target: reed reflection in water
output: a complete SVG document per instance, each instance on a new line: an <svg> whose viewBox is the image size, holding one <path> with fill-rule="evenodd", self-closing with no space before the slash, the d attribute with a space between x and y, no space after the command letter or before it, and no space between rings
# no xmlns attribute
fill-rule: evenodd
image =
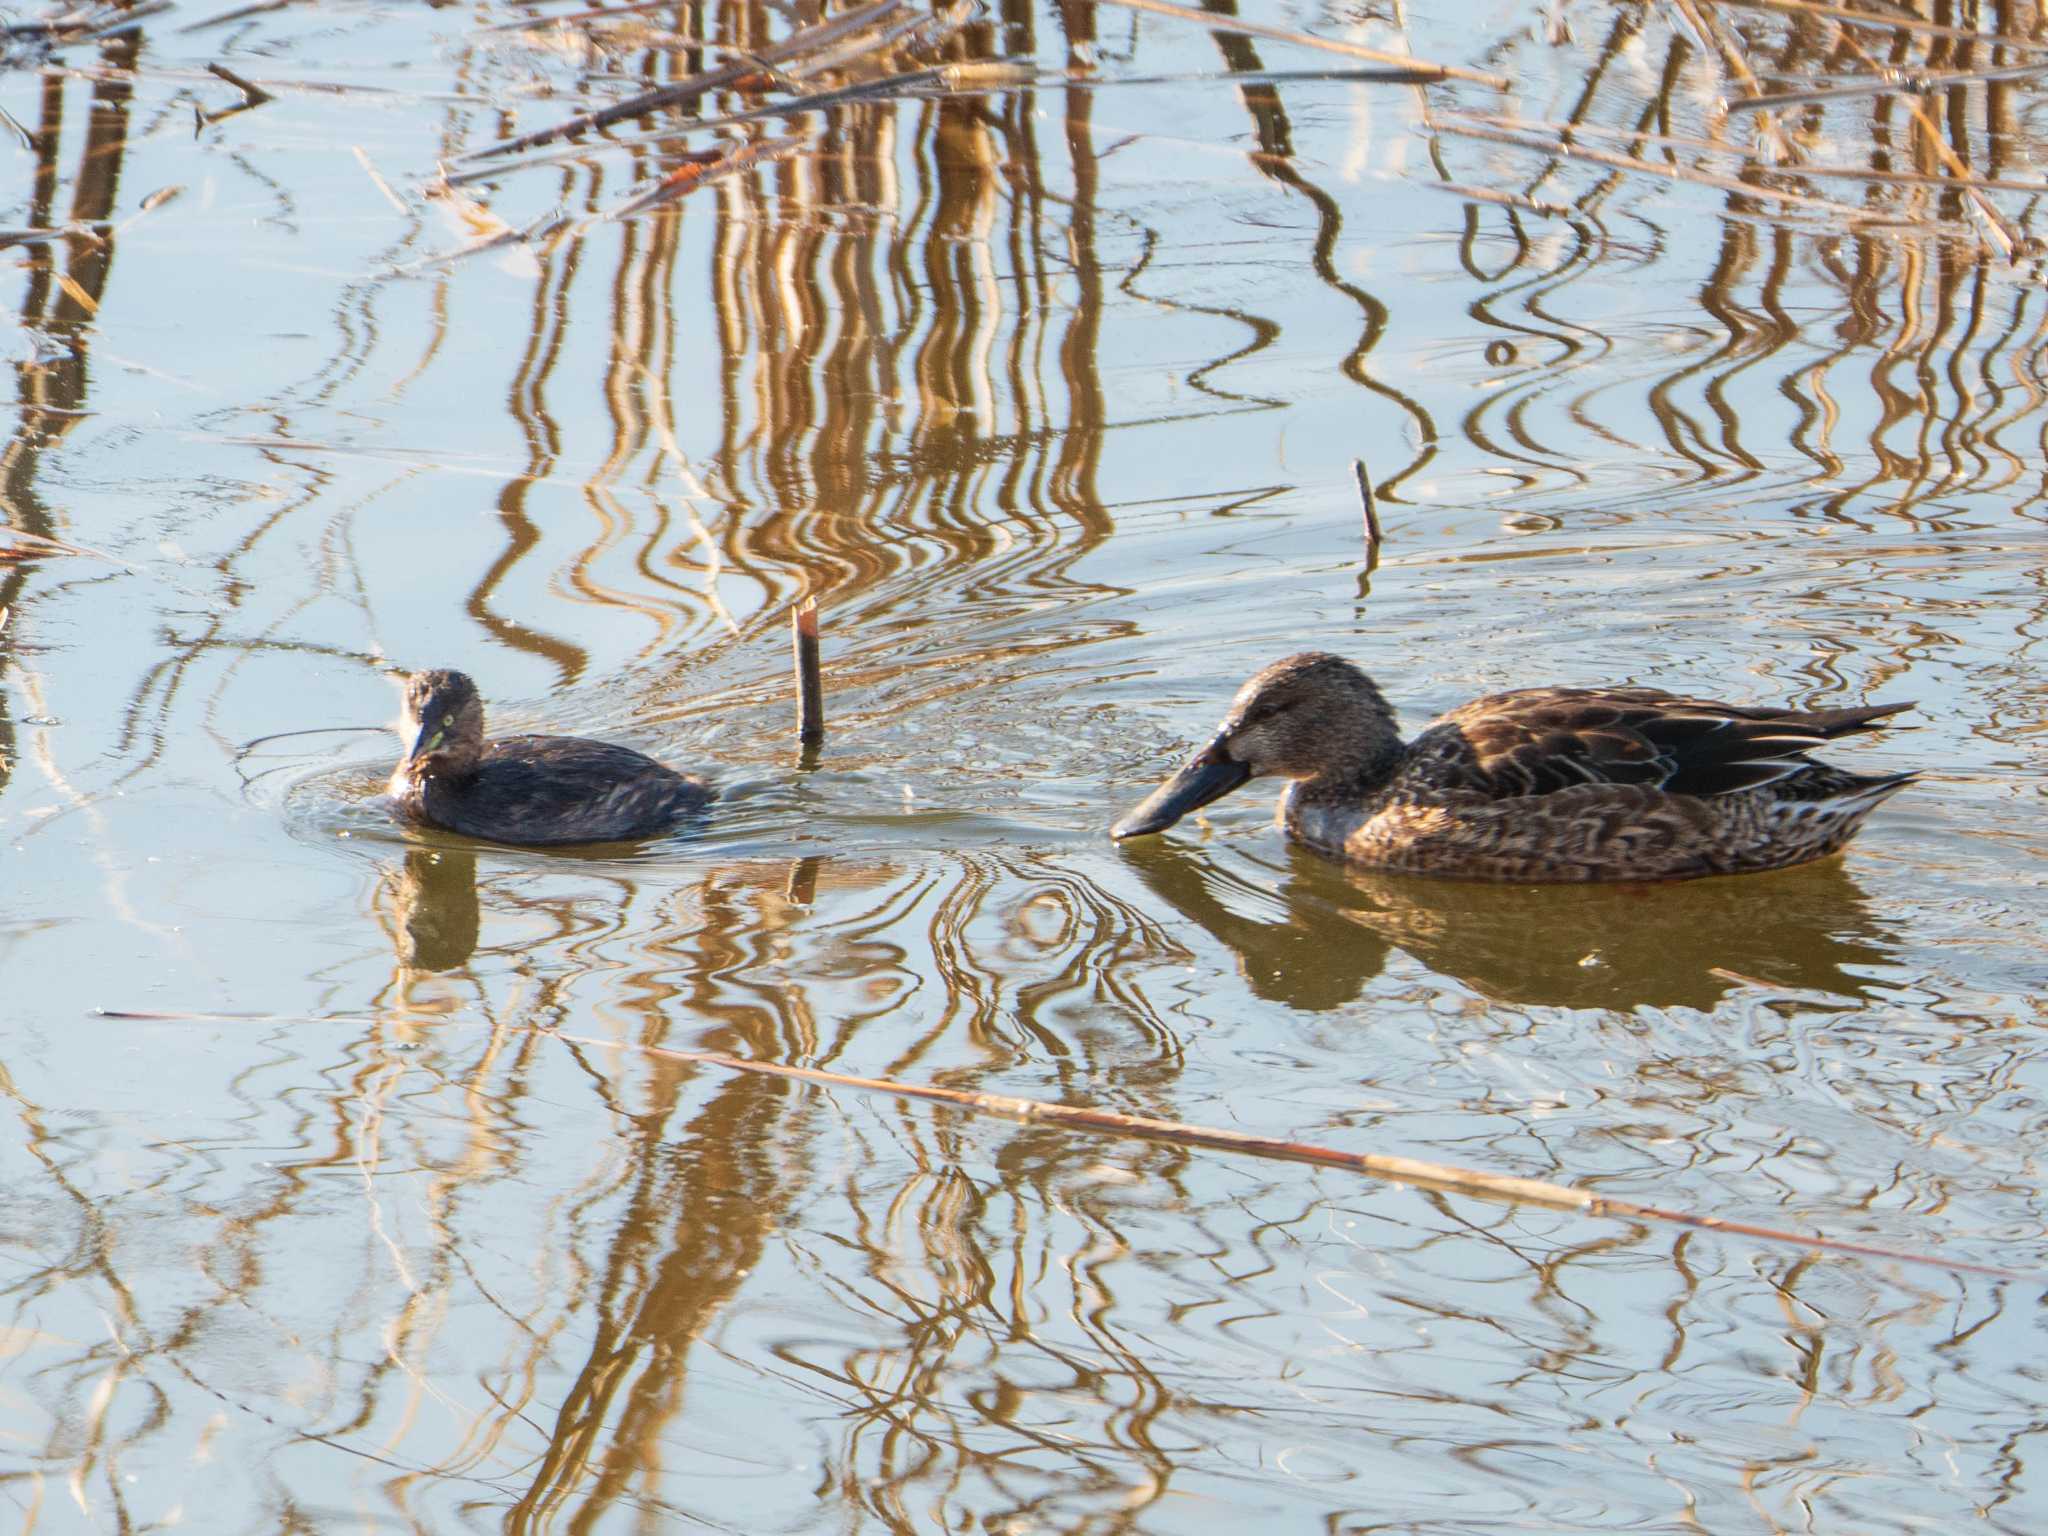
<svg viewBox="0 0 2048 1536"><path fill-rule="evenodd" d="M92 227L22 245L20 404L3 474L5 521L109 556L0 562L0 955L7 967L7 1371L0 1487L27 1530L1122 1530L2038 1529L2030 1286L1599 1220L710 1072L634 1048L694 1047L1478 1165L1764 1223L2040 1269L2040 933L2041 295L1976 198L2027 239L2030 192L1940 185L1944 145L1986 181L2026 182L2036 87L1985 79L1929 102L1882 90L1757 112L1757 95L1886 66L1938 73L2034 59L2032 10L1847 27L1831 16L1690 4L1574 9L1480 38L1465 7L1344 20L1364 38L1513 75L1517 93L1303 76L1286 45L1077 5L1005 7L950 34L943 63L1038 62L1037 83L791 109L771 133L803 144L640 217L605 217L712 142L689 123L789 95L741 88L429 199L436 164L593 104L776 45L790 19L746 6L608 20L596 44L473 30L515 13L270 11L193 33L143 25L0 83L30 135L20 222ZM1493 890L1358 874L1286 847L1249 800L1140 850L1101 834L1255 666L1311 640L1371 661L1415 722L1489 687L1619 679L1818 704L1918 695L1923 726L1858 751L1858 766L1935 770L1846 860L1759 878L1639 890ZM389 757L290 733L384 718L391 662L472 667L512 728L601 734L717 775L725 811L702 835L578 857L398 834L366 799ZM826 610L833 734L817 772L792 767L782 608L808 594ZM1348 464L1362 454L1381 483L1390 545L1364 559ZM536 234L452 260L445 212ZM255 1011L248 1022L111 1023L87 1007ZM321 84L224 117L236 74Z"/></svg>

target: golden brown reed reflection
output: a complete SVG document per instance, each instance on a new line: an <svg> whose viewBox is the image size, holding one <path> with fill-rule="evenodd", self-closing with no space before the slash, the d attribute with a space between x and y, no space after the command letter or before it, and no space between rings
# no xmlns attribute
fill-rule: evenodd
<svg viewBox="0 0 2048 1536"><path fill-rule="evenodd" d="M571 1530L623 1502L664 1506L665 1443L684 1402L689 1363L720 1310L737 1293L805 1182L788 1151L803 1141L804 1101L776 1083L712 1076L658 1057L596 1053L529 1033L560 1025L654 1046L676 1036L689 1046L776 1059L817 1056L820 1036L805 990L766 979L786 927L816 895L816 862L800 859L790 868L708 868L687 885L662 889L652 935L639 908L646 894L629 864L591 859L576 882L500 870L478 885L478 846L411 848L380 896L398 964L386 1002L415 1015L446 1010L415 990L422 975L527 954L570 957L529 978L530 999L466 1068L460 1029L433 1045L434 1070L462 1088L475 1121L476 1155L446 1170L433 1209L457 1202L457 1181L479 1188L514 1169L500 1143L538 1051L568 1051L585 1064L593 1124L606 1129L576 1191L576 1207L605 1206L600 1232L573 1221L557 1238L578 1256L578 1280L531 1321L530 1350L481 1367L509 1384L502 1405L469 1428L470 1450L432 1473L458 1475L479 1448L546 1437L515 1486L500 1480L506 1531ZM463 1237L449 1228L419 1257L411 1301L390 1323L394 1364L434 1337L433 1318L458 1285ZM362 1079L361 1124L343 1157L374 1164L383 1158L377 1128L395 1110L390 1074L380 1069ZM589 976L631 966L598 1017L579 1000ZM887 879L888 871L837 870L834 886L851 891ZM515 938L477 947L482 913ZM428 1043L408 1024L398 1034ZM551 1231L546 1220L522 1242ZM546 1356L546 1390L535 1372Z"/></svg>
<svg viewBox="0 0 2048 1536"><path fill-rule="evenodd" d="M53 72L43 77L33 129L8 125L29 136L34 165L25 222L30 228L77 227L63 239L22 247L21 264L27 268L17 341L27 352L12 364L17 390L16 422L0 454L0 531L15 529L48 538L60 532L38 480L44 454L58 450L87 413L93 321L111 274L117 239L112 223L126 154L132 89L124 80L68 81ZM72 175L69 207L59 210L59 194L66 180L61 162L67 99L84 106L85 127ZM14 610L36 567L30 562L0 560L0 614ZM0 688L0 789L6 786L19 756L8 691ZM102 43L100 57L116 71L133 65L140 45L132 33ZM0 624L0 673L17 654L21 624Z"/></svg>
<svg viewBox="0 0 2048 1536"><path fill-rule="evenodd" d="M1924 97L1900 86L1911 79L2014 67L2032 59L2042 15L2034 5L1987 12L1981 36L1956 32L1962 12L1937 22L1900 17L1897 30L1843 26L1839 18L1740 11L1741 28L1710 19L1711 53L1674 8L1620 11L1584 60L1567 108L1552 122L1512 116L1493 107L1442 122L1452 175L1465 173L1473 153L1512 143L1518 153L1489 163L1508 207L1470 206L1460 259L1472 276L1498 288L1472 312L1500 330L1518 362L1464 423L1467 437L1501 462L1528 465L1533 488L1581 485L1587 433L1611 451L1645 450L1634 391L1617 392L1613 367L1658 339L1681 350L1675 366L1645 354L1637 365L1663 454L1701 478L1743 480L1782 463L1785 442L1832 482L1816 509L1830 518L1878 496L1898 514L1959 493L2006 493L2038 518L2042 497L2032 423L2048 393L2048 318L2023 267L2043 252L2031 230L2039 184L2016 160L2020 81L1976 78ZM1635 207L1631 192L1701 178L1689 197L1726 208L1698 306L1666 339L1605 323L1598 293L1571 304L1572 284L1613 285L1621 268L1654 265L1690 226L1664 206ZM1546 44L1532 36L1503 40L1534 69ZM1527 205L1563 197L1564 218L1531 218ZM1785 105L1741 110L1776 93ZM1701 95L1703 77L1726 93Z"/></svg>
<svg viewBox="0 0 2048 1536"><path fill-rule="evenodd" d="M795 1134L796 1103L780 1086L756 1078L731 1078L713 1085L677 1126L667 1122L693 1075L688 1069L656 1066L623 1135L624 1199L568 1354L582 1353L551 1407L546 1448L502 1522L508 1533L577 1529L622 1502L669 1503L659 1491L670 1424L684 1404L689 1361L719 1313L742 1287L797 1189L781 1150ZM767 1042L718 1031L719 1048L745 1052Z"/></svg>
<svg viewBox="0 0 2048 1536"><path fill-rule="evenodd" d="M523 1318L508 1355L475 1366L498 1400L467 1429L463 1454L416 1473L460 1477L490 1447L525 1469L492 1482L507 1531L577 1530L626 1504L679 1515L693 1506L677 1475L698 1456L679 1436L696 1369L721 1363L711 1339L771 1246L804 1250L803 1272L860 1320L865 1343L843 1350L796 1313L783 1362L822 1411L832 1459L806 1475L823 1496L910 1532L936 1485L1012 1487L1011 1458L1073 1445L1075 1430L1039 1424L1049 1394L1101 1401L1108 1417L1082 1442L1118 1463L1094 1487L1143 1508L1172 1486L1174 1457L1150 1444L1149 1424L1171 1409L1200 1408L1158 1378L1143 1344L1101 1313L1134 1240L1119 1227L1126 1182L1090 1140L1025 1128L996 1135L994 1185L963 1171L986 1160L977 1123L916 1109L879 1111L894 1146L856 1144L850 1167L817 1164L820 1136L874 1119L857 1098L843 1101L630 1052L614 1055L527 1032L555 1027L650 1045L667 1043L771 1059L865 1066L878 1039L895 1047L888 1073L971 1088L1033 1056L1051 1062L1079 1099L1172 1116L1181 1058L1170 1027L1116 978L1119 964L1177 951L1149 916L1045 859L961 857L954 875L825 859L705 867L680 884L615 861L577 862L573 881L532 866L493 869L485 847L410 848L380 897L397 964L385 1002L414 1016L373 1041L336 1109L350 1123L336 1165L396 1163L418 1093L397 1092L407 1061L458 1092L474 1123L468 1152L436 1155L426 1205L450 1219L409 1250L410 1297L386 1325L396 1368L433 1346L437 1318L465 1294L463 1205L522 1172L517 1126L548 1108L524 1102L541 1073L534 1052L569 1053L580 1063L592 1139L575 1155L554 1130L543 1154L574 1189L516 1237L575 1258L572 1280ZM420 972L519 962L544 957L525 998L481 1047L461 1026L429 1027ZM1075 1262L1085 1345L1035 1339L1032 1320L1047 1303L1028 1275ZM1192 1153L1159 1147L1108 1158L1143 1166L1144 1208L1174 1195ZM1054 1229L1078 1221L1091 1236L1080 1258L1045 1247ZM755 1448L767 1464L810 1454L793 1429L788 1443ZM622 969L595 1015L585 999L594 975ZM960 1402L949 1381L985 1381ZM1077 1496L1056 1477L1046 1497Z"/></svg>
<svg viewBox="0 0 2048 1536"><path fill-rule="evenodd" d="M1109 423L1098 371L1106 279L1095 252L1094 92L1073 90L1061 120L1074 197L1063 206L1039 163L1035 93L835 110L815 150L627 230L601 283L587 247L552 253L514 398L534 459L501 496L507 546L474 591L470 612L501 641L543 655L569 680L588 665L570 614L539 624L498 614L495 594L543 545L525 500L560 454L552 385L570 318L598 303L611 340L603 396L612 441L581 492L594 529L567 567L570 601L647 615L657 666L692 669L706 639L760 635L799 594L835 599L866 685L931 665L901 633L949 626L941 678L892 698L914 710L970 674L985 685L1066 636L1057 611L1028 637L1006 630L1113 530L1095 485ZM1256 998L1318 1012L1355 1003L1397 950L1488 1000L1576 1008L1712 1007L1747 982L1859 1000L1891 955L1888 932L1842 864L1648 890L1503 890L1360 874L1297 851L1273 867L1163 847L1128 856L1153 903L1124 906L1048 859L943 852L911 870L715 869L677 885L596 866L537 899L469 851L410 851L388 894L399 1001L417 975L518 958L489 934L502 921L545 961L514 1021L974 1085L1026 1060L1081 1099L1179 1117L1180 1036L1127 974L1135 961L1182 952L1174 913L1226 947ZM479 1441L543 1442L506 1506L507 1530L584 1530L625 1505L675 1514L693 1391L756 1270L779 1244L805 1246L812 1281L867 1325L861 1343L815 1342L793 1322L773 1358L835 1413L828 1464L805 1475L854 1522L917 1531L935 1501L985 1481L1049 1518L1115 1503L1123 1529L1174 1487L1182 1426L1229 1413L1230 1389L1175 1387L1118 1311L1119 1264L1147 1240L1103 1194L1102 1149L1051 1132L1003 1132L991 1180L967 1174L984 1142L945 1115L881 1113L895 1140L846 1173L811 1165L819 1118L812 1096L660 1062L592 1059L588 1078L616 1143L571 1176L579 1209L614 1199L593 1229L543 1225L521 1239L576 1246L584 1271L564 1296L518 1321L534 1337L491 1364L491 1381L516 1383L473 1430ZM1727 339L1644 369L1643 395L1669 461L1711 477L1753 475L1761 464L1730 401L1768 367L1802 417L1792 442L1835 472L1833 369L1863 368L1886 405L1870 436L1884 474L1935 491L1984 484L2000 417L2032 413L2041 333L2016 289L2001 288L2015 383L1965 383L1959 358L1984 354L1982 327L1959 320L1984 264L1863 234L1826 247L1821 268L1842 280L1845 328L1831 357L1788 314L1801 236L1730 218L1702 307ZM1481 271L1480 213L1467 217L1466 269L1485 288L1475 312L1533 356L1526 380L1470 411L1459 447L1577 486L1586 438L1642 448L1600 415L1614 338L1557 314L1571 283L1643 263L1603 229L1595 189L1587 219L1541 239L1509 212L1510 257ZM1280 90L1247 91L1260 172L1308 199L1317 214L1313 272L1361 316L1343 370L1413 420L1421 447L1386 483L1411 479L1440 449L1428 409L1374 378L1369 360L1394 315L1337 269L1341 203L1300 173ZM1941 473L1930 442L1900 459L1887 435L1925 405L1894 373L1975 391ZM1180 1152L1117 1157L1155 1203L1203 1207ZM703 352L718 372L716 431L684 419L677 371ZM1539 1308L1563 1304L1560 1270L1625 1239L1606 1233L1528 1270ZM1671 38L1648 119L1677 114L1685 43ZM515 1111L520 1091L476 1070L480 1125ZM1589 1328L1541 1361L1555 1375L1602 1350ZM690 221L713 220L708 274L684 266ZM1404 1235L1423 1249L1470 1235L1449 1216ZM1603 64L1585 82L1584 120L1612 89ZM1063 8L1073 42L1093 36L1092 7ZM958 39L961 56L992 56L993 27ZM601 1020L589 1018L588 977L609 972ZM724 34L755 37L764 18L732 11ZM1232 68L1258 66L1248 43L1218 43ZM631 588L601 574L631 549ZM798 1214L833 1181L830 1216ZM1057 1273L1073 1275L1071 1297L1045 1299ZM1247 321L1254 351L1277 330ZM686 463L681 442L716 444Z"/></svg>
<svg viewBox="0 0 2048 1536"><path fill-rule="evenodd" d="M1642 1007L1711 1009L1733 989L1754 984L1860 1000L1891 957L1887 931L1839 858L1763 875L1626 887L1502 886L1401 876L1348 867L1304 849L1289 847L1285 866L1220 858L1167 846L1134 850L1127 856L1147 887L1234 952L1247 985L1261 998L1314 1012L1350 1004L1377 977L1396 948L1486 998L1516 1004L1626 1010Z"/></svg>
<svg viewBox="0 0 2048 1536"><path fill-rule="evenodd" d="M1363 874L1296 850L1274 858L1161 845L1122 855L1148 899L1125 903L1052 854L957 850L938 833L914 858L642 866L413 845L379 876L361 998L406 1020L347 1041L297 1038L230 1088L262 1163L219 1179L242 1204L214 1205L215 1147L175 1148L216 1291L150 1341L105 1246L148 1225L54 1153L41 1109L22 1107L29 1142L83 1236L22 1294L94 1275L115 1300L116 1347L82 1348L47 1462L93 1472L217 1411L388 1470L394 1506L449 1488L524 1533L692 1518L691 1439L720 1420L718 1365L740 1357L779 1421L827 1446L826 1466L787 1470L848 1528L931 1529L933 1510L1010 1510L1018 1528L1137 1530L1230 1433L1298 1411L1307 1436L1405 1446L1417 1404L1443 1414L1445 1457L1501 1451L1455 1412L1512 1418L1548 1389L1562 1407L1532 1438L1586 1418L1573 1376L1638 1370L1645 1401L1669 1385L1571 1297L1567 1267L1634 1237L1579 1228L1563 1253L1524 1254L1526 1212L1485 1213L1511 1281L1471 1286L1470 1214L1432 1205L1375 1237L1408 1261L1388 1293L1464 1343L1486 1381L1455 1380L1361 1305L1344 1359L1415 1361L1371 1432L1321 1404L1292 1410L1264 1388L1319 1364L1292 1325L1241 1357L1230 1340L1292 1304L1265 1289L1329 1206L1293 1169L1204 1185L1178 1150L1119 1152L1032 1127L988 1135L941 1112L855 1111L820 1095L496 1028L531 1025L998 1088L1029 1067L1031 1090L1175 1119L1188 1112L1184 1029L1147 977L1211 936L1259 1000L1317 1012L1356 1004L1398 951L1481 999L1565 1008L1714 1007L1744 983L1864 1001L1897 949L1893 931L1842 864L1646 890L1502 890ZM1085 616L1075 564L1114 532L1097 484L1112 427L1098 356L1117 275L1100 258L1095 90L836 108L808 153L596 238L548 249L504 397L527 445L466 602L476 632L617 703L686 690L705 653L776 630L790 597L828 594L870 711L908 716L973 680L1061 692L1078 664L1050 654L1126 622ZM1804 522L1994 490L2040 516L2038 430L2048 349L2041 295L1962 240L1814 228L1766 197L1729 192L1710 274L1698 294L1664 293L1674 337L1571 316L1575 285L1654 275L1666 235L1622 203L1623 173L1544 160L1519 194L1572 199L1569 220L1476 205L1462 215L1469 311L1511 345L1498 389L1439 436L1446 391L1397 392L1371 365L1403 307L1341 275L1347 202L1301 172L1283 86L1247 90L1258 171L1315 209L1307 275L1357 314L1333 360L1419 440L1409 465L1377 465L1388 493L1453 452L1579 495L1595 451L1636 458L1628 473L1736 480L1791 458ZM1743 129L1697 122L1699 50L1656 8L1623 8L1586 55L1509 38L1536 79L1578 60L1570 123L1652 157L1660 134L1743 150ZM70 346L62 362L18 367L23 417L0 472L10 522L54 532L35 469L85 403L85 317L56 268L96 301L108 280L112 235L31 248L26 321ZM1853 144L1868 161L1870 210L1973 218L1959 194L1906 181L1939 161L1922 120L1883 93L1779 128ZM332 1231L338 1206L392 1269L338 1306L295 1309L295 1233ZM222 559L224 614L305 574L271 531L349 517L313 485ZM1951 97L1944 141L1991 177L2020 160L2013 87ZM99 86L73 217L111 214L128 86ZM595 677L586 619L640 622L661 686ZM794 1315L722 1354L748 1313L748 1277L787 1245L805 1282L769 1302ZM1193 370L1185 417L1270 403L1205 388L1200 376L1269 344L1280 322L1218 306L1250 339ZM576 328L603 328L600 452L564 452L594 414L568 380ZM952 44L961 58L1031 51L1041 13L1015 6ZM1797 1377L1791 1424L1826 1397L1819 1343L1802 1335L1792 1373L1735 1375L1732 1396ZM53 222L65 81L48 77L33 218ZM1685 1329L1728 1296L1674 1261L1672 1356L1701 1350ZM278 1522L329 1529L344 1518L297 1509L343 1484L333 1471L280 1482ZM1757 20L1795 68L1837 49L1812 24ZM85 1406L147 1371L159 1397L133 1422ZM483 1028L422 1027L454 982L473 986ZM739 47L774 31L768 12L719 6L711 30ZM414 1453L405 1442L443 1388L455 1445ZM1807 1454L1782 1432L1745 1448L1744 1478ZM546 1282L515 1303L494 1292L509 1247ZM1907 1323L1869 1324L1889 1395ZM387 1236L383 1191L401 1182L424 1224ZM714 373L716 422L692 421L688 369ZM209 619L204 644L238 659L266 646ZM1094 38L1095 7L1061 4L1067 43ZM135 692L202 649L173 638ZM311 1111L302 1081L312 1060L340 1063ZM1259 1470L1253 1496L1300 1494L1295 1474ZM568 461L599 466L543 513ZM1742 174L1790 179L1814 168L1809 154ZM1526 1127L1488 1118L1505 1163ZM1251 44L1218 42L1227 67L1257 67ZM563 188L589 202L602 178L578 169ZM198 1433L159 1465L206 1462ZM0 564L0 605L22 591L21 568ZM228 1330L246 1314L270 1329L255 1346ZM1910 59L1962 68L1973 44ZM306 598L361 574L321 570ZM0 690L0 778L13 753ZM442 1529L452 1503L408 1517Z"/></svg>
<svg viewBox="0 0 2048 1536"><path fill-rule="evenodd" d="M867 620L926 609L946 586L974 582L981 597L1032 602L1111 529L1093 486L1105 420L1094 352L1103 289L1091 250L1085 119L1068 136L1080 192L1061 223L1037 169L1033 97L940 103L925 116L913 187L897 186L899 111L885 107L839 111L816 158L727 188L685 215L716 219L711 287L723 409L718 452L697 468L717 506L669 507L664 490L614 487L653 468L681 469L670 379L699 287L679 266L679 220L651 220L621 241L622 267L606 291L614 343L605 394L614 445L585 492L602 528L570 585L591 603L617 600L583 575L620 539L642 539L644 590L687 614L737 575L755 586L754 608L714 615L739 636L779 620L778 605L802 591L832 594ZM582 1294L567 1389L517 1399L493 1439L525 1415L546 1429L548 1447L505 1518L510 1531L577 1529L627 1499L661 1499L693 1359L805 1184L788 1150L803 1143L802 1099L755 1081L715 1082L683 1103L693 1070L655 1063L630 1108L597 1078L626 1140L612 1157L625 1207L613 1215ZM473 850L411 850L387 886L396 1000L413 999L416 974L482 964L500 920L560 967L632 967L608 1028L624 1038L829 1062L865 1021L856 1009L822 1040L807 986L763 973L787 921L850 881L847 871L802 859L783 876L724 869L660 898L669 939L646 938L632 872L593 867L572 898L534 902L516 877L479 876ZM892 969L937 979L943 996L924 1044L964 1037L999 1059L1076 991L1099 986L1104 956L1127 946L1130 913L1088 915L1073 960L1020 996L962 940L1002 899L990 871L969 860L937 898L922 878L844 925L812 961L859 971L870 989ZM922 1413L897 1384L877 1398L866 1368L852 1361L841 1390L892 1446L917 1444ZM534 479L548 472L547 388L560 321L548 319L515 396L535 447ZM522 511L525 477L502 502L512 538L471 599L480 620L513 565L538 544ZM544 976L520 1019L590 1028L573 981ZM943 1371L951 1362L944 1305L908 1325L912 1374ZM580 652L531 626L489 622L493 633L577 675ZM904 955L898 927L929 923L929 954ZM877 1245L865 1267L886 1276L903 1257ZM1081 900L1068 888L1034 898L1038 910ZM911 1042L891 1068L917 1071L924 1049ZM572 309L588 288L563 282L559 305ZM634 505L654 505L653 525L634 528ZM981 640L945 663L973 667ZM972 1186L940 1177L935 1200ZM623 963L614 941L641 932ZM1055 296L1070 275L1078 303ZM985 27L961 45L987 49Z"/></svg>
<svg viewBox="0 0 2048 1536"><path fill-rule="evenodd" d="M851 105L832 111L806 157L724 184L670 216L636 222L620 239L620 268L607 286L564 281L559 305L570 313L602 294L613 339L605 393L613 446L585 492L604 530L577 564L573 586L594 602L648 607L665 653L708 635L753 638L797 595L824 595L843 619L872 622L971 578L981 596L1017 602L1061 586L1064 571L1110 532L1094 484L1105 422L1094 347L1103 295L1092 243L1084 92L1070 98L1075 198L1054 198L1038 168L1035 93L949 98L920 108ZM637 543L641 591L621 597L583 575L619 542ZM708 353L717 370L717 429L678 416L702 391L676 381L675 370L700 366ZM538 356L523 374L521 413L538 448L549 439L543 400L554 362ZM680 264L690 227L712 219L709 279ZM978 23L948 43L954 58L989 57L996 29ZM507 635L508 643L547 648L558 665L581 666L557 642ZM680 445L709 437L712 452L687 461ZM733 16L737 36L758 31L762 18ZM679 632L667 615L692 615Z"/></svg>

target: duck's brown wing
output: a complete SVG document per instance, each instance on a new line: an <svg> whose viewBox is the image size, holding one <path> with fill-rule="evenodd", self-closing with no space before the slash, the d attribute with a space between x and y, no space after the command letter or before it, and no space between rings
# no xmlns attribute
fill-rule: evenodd
<svg viewBox="0 0 2048 1536"><path fill-rule="evenodd" d="M1436 788L1474 792L1492 799L1539 795L1590 783L1646 786L1694 796L1714 796L1770 783L1813 765L1804 752L1912 706L1906 703L1811 711L1740 706L1641 688L1549 688L1490 695L1445 714L1410 745L1410 769Z"/></svg>

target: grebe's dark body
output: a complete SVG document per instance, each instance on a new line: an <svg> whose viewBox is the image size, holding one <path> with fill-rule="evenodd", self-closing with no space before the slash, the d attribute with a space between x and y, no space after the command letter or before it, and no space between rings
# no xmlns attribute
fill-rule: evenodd
<svg viewBox="0 0 2048 1536"><path fill-rule="evenodd" d="M493 842L537 846L636 839L664 834L705 808L716 792L699 778L677 772L631 748L587 738L525 735L486 742L482 701L473 681L461 672L437 669L411 675L405 689L406 732L411 746L388 785L401 814L418 822Z"/></svg>

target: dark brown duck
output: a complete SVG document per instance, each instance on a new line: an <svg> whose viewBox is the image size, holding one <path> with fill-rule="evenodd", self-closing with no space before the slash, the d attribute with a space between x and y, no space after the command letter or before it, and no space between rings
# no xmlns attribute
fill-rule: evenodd
<svg viewBox="0 0 2048 1536"><path fill-rule="evenodd" d="M1240 690L1215 737L1171 779L1111 829L1118 839L1158 832L1255 776L1288 778L1279 814L1290 835L1321 851L1374 867L1493 881L1649 881L1772 869L1826 856L1844 846L1876 806L1911 781L1913 774L1859 775L1808 757L1806 751L1912 706L1904 703L1809 711L1736 705L1633 687L1531 689L1485 696L1446 714L1405 743L1383 694L1363 671L1336 655L1309 651L1267 666Z"/></svg>
<svg viewBox="0 0 2048 1536"><path fill-rule="evenodd" d="M679 773L631 748L586 738L524 735L486 742L483 706L474 682L461 672L439 669L412 674L405 686L405 735L411 747L392 775L388 788L402 815L417 822L509 845L550 845L625 840L661 835L704 809L716 792L697 777Z"/></svg>

